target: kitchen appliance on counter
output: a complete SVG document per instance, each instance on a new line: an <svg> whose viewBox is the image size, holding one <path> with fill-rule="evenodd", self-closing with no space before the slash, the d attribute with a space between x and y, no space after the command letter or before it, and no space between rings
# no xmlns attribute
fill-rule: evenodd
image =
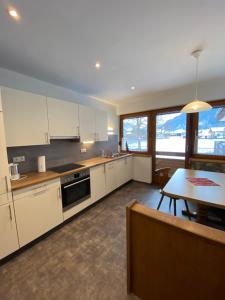
<svg viewBox="0 0 225 300"><path fill-rule="evenodd" d="M10 180L16 180L20 179L20 175L18 169L18 164L12 163L11 164L10 162L9 167Z"/></svg>
<svg viewBox="0 0 225 300"><path fill-rule="evenodd" d="M89 198L90 198L91 191L90 186L90 169L86 169L79 172L77 172L67 175L61 177L61 187L62 195L63 211L65 211L79 204Z"/></svg>

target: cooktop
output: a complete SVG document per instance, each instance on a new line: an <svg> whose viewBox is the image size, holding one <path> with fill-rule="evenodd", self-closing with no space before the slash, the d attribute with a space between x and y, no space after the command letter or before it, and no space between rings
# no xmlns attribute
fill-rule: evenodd
<svg viewBox="0 0 225 300"><path fill-rule="evenodd" d="M84 165L74 164L66 164L64 165L58 166L50 169L50 170L55 172L58 173L63 173L68 171L75 170L79 168L84 167Z"/></svg>

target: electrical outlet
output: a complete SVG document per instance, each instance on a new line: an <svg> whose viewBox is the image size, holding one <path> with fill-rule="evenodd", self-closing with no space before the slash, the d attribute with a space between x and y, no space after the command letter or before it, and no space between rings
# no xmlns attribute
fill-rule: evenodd
<svg viewBox="0 0 225 300"><path fill-rule="evenodd" d="M80 152L81 150L81 153L86 153L87 151L87 149L85 148L81 148Z"/></svg>
<svg viewBox="0 0 225 300"><path fill-rule="evenodd" d="M13 163L16 163L25 162L25 156L16 156L18 157L13 157Z"/></svg>

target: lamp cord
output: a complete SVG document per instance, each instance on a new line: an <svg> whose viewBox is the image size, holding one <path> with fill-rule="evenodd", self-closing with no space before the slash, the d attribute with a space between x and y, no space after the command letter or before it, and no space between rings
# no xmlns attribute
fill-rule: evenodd
<svg viewBox="0 0 225 300"><path fill-rule="evenodd" d="M196 77L195 92L195 100L199 99L198 98L198 88L199 74L199 58L197 55L196 60Z"/></svg>

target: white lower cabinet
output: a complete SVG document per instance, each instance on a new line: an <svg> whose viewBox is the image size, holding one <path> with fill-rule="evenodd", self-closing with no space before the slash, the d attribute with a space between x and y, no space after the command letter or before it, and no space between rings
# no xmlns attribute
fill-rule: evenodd
<svg viewBox="0 0 225 300"><path fill-rule="evenodd" d="M110 193L111 192L120 186L124 184L133 178L133 160L132 156L128 157L125 157L106 164L105 166L106 186L106 194Z"/></svg>
<svg viewBox="0 0 225 300"><path fill-rule="evenodd" d="M0 206L0 259L1 259L12 253L17 250L19 246L16 227L13 203L11 202L8 203Z"/></svg>
<svg viewBox="0 0 225 300"><path fill-rule="evenodd" d="M91 185L91 202L93 203L104 197L106 194L106 178L105 173L106 175L105 165L100 165L90 169Z"/></svg>
<svg viewBox="0 0 225 300"><path fill-rule="evenodd" d="M27 188L14 193L14 203L17 226L19 239L19 243L21 247L42 235L47 232L51 229L63 222L62 202L61 197L61 189L60 182L58 179L53 181L38 185L31 188Z"/></svg>
<svg viewBox="0 0 225 300"><path fill-rule="evenodd" d="M117 161L115 161L105 164L105 168L106 172L105 176L106 180L106 194L110 193L118 187L117 182L117 177L116 179L117 170L116 172L117 166Z"/></svg>
<svg viewBox="0 0 225 300"><path fill-rule="evenodd" d="M133 179L133 157L131 156L127 157L124 158L125 162L125 166L126 174L125 173L126 182L127 182Z"/></svg>
<svg viewBox="0 0 225 300"><path fill-rule="evenodd" d="M115 162L117 163L116 167L116 171L117 187L118 187L124 184L132 179L133 170L132 157L127 157L119 159Z"/></svg>

